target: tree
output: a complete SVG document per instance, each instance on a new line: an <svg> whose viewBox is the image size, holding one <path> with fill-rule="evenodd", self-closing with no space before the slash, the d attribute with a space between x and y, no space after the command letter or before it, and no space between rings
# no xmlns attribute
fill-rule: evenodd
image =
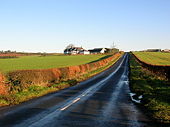
<svg viewBox="0 0 170 127"><path fill-rule="evenodd" d="M119 52L119 49L117 49L115 43L113 42L111 46L111 48L109 52L110 53L114 53Z"/></svg>
<svg viewBox="0 0 170 127"><path fill-rule="evenodd" d="M74 46L74 44L70 44L65 48L68 49L75 47Z"/></svg>

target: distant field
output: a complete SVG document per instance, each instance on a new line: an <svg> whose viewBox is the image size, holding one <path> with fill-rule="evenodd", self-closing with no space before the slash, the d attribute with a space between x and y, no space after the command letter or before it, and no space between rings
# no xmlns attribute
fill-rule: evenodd
<svg viewBox="0 0 170 127"><path fill-rule="evenodd" d="M19 58L4 59L0 59L0 72L6 72L4 73L15 70L32 69L43 69L54 68L70 66L74 65L78 65L87 63L99 60L100 59L102 59L109 56L105 55L87 55L63 56L59 56L55 55L57 56L47 56L43 57L37 56L22 56Z"/></svg>
<svg viewBox="0 0 170 127"><path fill-rule="evenodd" d="M170 53L156 52L133 52L133 54L134 54L143 61L147 63L149 63L155 65L170 65Z"/></svg>

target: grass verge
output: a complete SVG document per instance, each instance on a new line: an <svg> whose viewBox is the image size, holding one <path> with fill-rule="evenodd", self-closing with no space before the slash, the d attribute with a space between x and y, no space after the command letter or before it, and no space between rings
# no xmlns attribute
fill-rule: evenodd
<svg viewBox="0 0 170 127"><path fill-rule="evenodd" d="M163 123L170 123L170 82L155 75L149 71L145 69L140 65L132 54L130 54L130 85L131 91L137 94L137 96L143 95L143 97L140 105L141 105L148 115L150 116L157 121Z"/></svg>
<svg viewBox="0 0 170 127"><path fill-rule="evenodd" d="M86 73L78 77L64 81L62 81L56 84L48 86L40 86L32 85L25 89L19 90L18 90L16 85L12 91L12 93L8 95L0 96L0 106L14 105L31 99L45 95L49 93L55 92L68 87L78 84L78 83L87 79L107 69L113 65L122 55L121 55L115 59L107 64L106 66L102 67L92 71Z"/></svg>

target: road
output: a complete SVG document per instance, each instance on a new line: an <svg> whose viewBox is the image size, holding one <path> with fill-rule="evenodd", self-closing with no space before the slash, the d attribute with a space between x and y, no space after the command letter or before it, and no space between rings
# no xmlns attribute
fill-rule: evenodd
<svg viewBox="0 0 170 127"><path fill-rule="evenodd" d="M12 126L17 127L139 127L150 126L152 123L132 101L131 101L129 93L130 93L129 87L128 76L128 55L127 53L111 67L105 71L87 80L82 82L75 86L35 99L28 101L18 105L7 107L0 108L0 127L8 127Z"/></svg>

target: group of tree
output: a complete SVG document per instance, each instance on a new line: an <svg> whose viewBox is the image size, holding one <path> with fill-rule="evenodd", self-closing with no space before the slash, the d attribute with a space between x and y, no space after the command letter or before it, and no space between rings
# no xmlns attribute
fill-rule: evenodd
<svg viewBox="0 0 170 127"><path fill-rule="evenodd" d="M2 54L12 53L16 53L16 51L7 50L5 51L1 50L0 52L1 54L4 53Z"/></svg>

